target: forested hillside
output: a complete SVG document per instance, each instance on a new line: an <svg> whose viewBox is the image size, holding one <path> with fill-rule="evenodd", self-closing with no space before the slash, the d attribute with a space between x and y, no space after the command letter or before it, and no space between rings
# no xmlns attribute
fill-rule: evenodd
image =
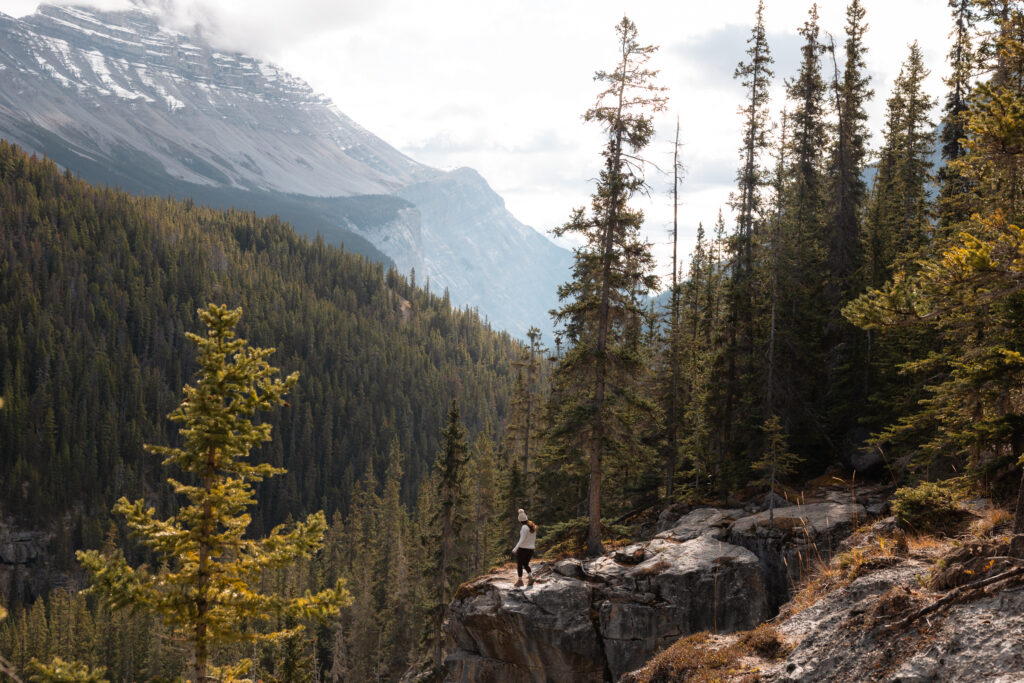
<svg viewBox="0 0 1024 683"><path fill-rule="evenodd" d="M815 4L800 29L799 69L786 77L785 102L770 102L774 62L760 2L736 78L745 96L731 222L722 210L707 231L701 226L688 264L675 253L668 307L651 309L646 294L659 285L636 199L649 190L641 161L654 139L654 117L672 103L636 25L625 16L616 28L619 61L596 76L600 90L583 120L603 133L602 164L589 207L573 210L557 232L580 238L570 279L560 287L553 349L533 329L525 348L379 266L301 237L277 221L91 187L0 144L0 367L4 406L0 416L0 512L28 526L59 521L55 550L68 560L73 547L100 547L107 559L147 560L108 519L116 495L153 500L164 516L175 512L157 464L141 444L179 445L165 417L195 369L183 335L199 327L195 309L211 301L244 308L240 333L256 344L276 347L275 366L302 373L284 408L268 414L274 438L258 455L289 472L259 487L253 535L293 516L324 509L329 517L323 549L261 576L262 587L289 598L345 581L354 601L335 617L257 652L226 644L216 655L225 663L252 656L263 680L397 680L411 665L442 679L446 608L453 596L470 594L460 583L508 557L520 506L542 525L537 548L547 557L604 555L605 543L649 532L663 509L760 507L768 499L768 529L774 528L774 491L799 499L820 475L881 478L930 511L948 488L1002 502L1018 495L1014 533L1024 538L1024 393L1024 4L1019 0L950 0L952 45L944 106L925 89L929 67L915 41L893 83L872 83L866 66L868 18L860 0L849 1L841 45L820 24ZM68 656L109 667L114 680L181 675L181 658L162 646L170 631L149 614L111 610L111 603L60 590L15 610L0 628L0 654L25 671L32 657ZM867 102L887 90L878 148L871 149ZM674 190L677 200L682 176L677 132Z"/></svg>
<svg viewBox="0 0 1024 683"><path fill-rule="evenodd" d="M166 416L180 399L180 389L196 369L183 333L197 328L196 309L211 301L244 308L241 333L254 343L278 348L274 360L288 372L299 370L301 381L285 409L273 415L276 438L256 456L289 469L289 475L263 485L254 532L311 510L347 511L356 481L369 470L381 477L393 442L406 454L401 497L410 505L433 459L450 397L458 397L470 432L498 426L507 410L510 363L515 345L508 335L492 332L473 312L451 311L448 300L413 287L402 277L356 255L303 238L275 218L200 208L191 202L131 196L114 189L93 187L59 171L52 162L29 159L17 148L0 141L0 388L5 404L0 416L0 514L25 528L62 521L56 528L71 535L56 544L65 550L99 545L117 496L143 494L164 509L171 504L159 474L159 460L143 452L142 443L173 444L177 438Z"/></svg>

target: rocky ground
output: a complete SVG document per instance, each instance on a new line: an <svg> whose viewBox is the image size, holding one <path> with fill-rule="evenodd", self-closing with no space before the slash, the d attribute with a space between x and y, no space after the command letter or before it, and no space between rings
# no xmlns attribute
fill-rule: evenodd
<svg viewBox="0 0 1024 683"><path fill-rule="evenodd" d="M889 517L850 537L832 562L822 567L772 622L761 627L760 642L775 642L769 653L747 645L751 634L738 634L709 639L695 637L677 642L643 668L620 678L622 682L639 683L678 681L797 681L921 683L928 681L978 681L1007 683L1024 680L1024 574L1021 561L1011 558L1004 513L990 511L981 515L973 530L956 539L902 535Z"/></svg>
<svg viewBox="0 0 1024 683"><path fill-rule="evenodd" d="M829 562L845 539L874 512L882 511L887 490L862 486L856 491L829 488L795 506L786 503L770 512L752 504L743 508L676 510L663 515L654 538L594 559L539 563L534 585L516 588L514 570L504 569L462 585L451 604L446 628L446 668L451 681L489 682L558 681L562 683L618 680L682 637L703 632L723 634L754 629L789 599L792 588L808 576L812 567Z"/></svg>

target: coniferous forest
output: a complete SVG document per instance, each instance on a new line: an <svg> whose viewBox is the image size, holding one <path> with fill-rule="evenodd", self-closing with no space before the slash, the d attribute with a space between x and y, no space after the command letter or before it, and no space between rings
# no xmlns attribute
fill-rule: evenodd
<svg viewBox="0 0 1024 683"><path fill-rule="evenodd" d="M1018 0L949 0L951 43L945 93L925 92L929 66L913 41L894 83L871 82L866 64L869 19L859 0L850 0L841 34L825 32L812 5L802 26L798 71L776 75L761 2L734 76L744 92L734 194L700 230L687 260L677 243L671 280L658 283L635 197L649 191L643 159L663 155L653 147L655 115L674 106L665 76L650 68L653 47L627 17L614 30L619 61L597 74L597 98L583 120L603 133L602 162L590 205L572 211L556 232L580 239L554 318L558 335L516 342L393 271L295 233L277 220L93 187L0 142L0 492L0 514L18 527L48 529L61 580L45 584L14 575L2 592L10 614L0 624L0 657L43 680L166 680L189 675L182 634L156 614L113 599L117 586L78 592L86 582L73 553L93 548L88 572L103 577L101 556L136 566L154 562L153 547L129 534L117 498L143 499L165 518L185 504L164 480L177 476L142 446L182 447L169 415L199 368L186 333L201 334L199 311L210 302L243 309L238 333L258 347L274 347L273 365L299 377L280 406L263 414L273 433L254 459L288 472L255 484L248 535L258 539L323 510L322 538L283 567L270 562L254 587L285 600L337 586L332 612L267 616L276 639L214 643L210 662L223 667L248 657L251 675L262 680L395 680L412 665L438 666L445 605L462 582L507 559L519 506L541 522L541 550L598 555L607 541L631 533L669 504L744 500L771 490L798 495L804 481L845 472L905 484L954 478L987 497L1016 504L1015 533L1024 532L1024 392L1024 5ZM886 102L881 130L869 129L867 107L873 97ZM676 133L673 194L684 188ZM660 308L648 303L659 286L669 292ZM782 81L786 100L772 102L768 93Z"/></svg>

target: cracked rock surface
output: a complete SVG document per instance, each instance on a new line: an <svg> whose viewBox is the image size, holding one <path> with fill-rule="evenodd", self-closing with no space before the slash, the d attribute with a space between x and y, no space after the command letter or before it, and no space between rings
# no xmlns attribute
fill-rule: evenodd
<svg viewBox="0 0 1024 683"><path fill-rule="evenodd" d="M516 573L510 568L482 576L461 586L450 604L445 629L448 680L463 682L554 682L565 683L615 681L681 637L702 631L725 633L752 629L775 613L810 560L828 559L841 543L867 516L866 507L885 497L884 492L865 489L855 499L846 491L832 491L806 504L776 507L771 515L759 507L722 509L707 507L685 511L677 508L660 516L655 537L596 558L559 560L535 565L533 586L515 587Z"/></svg>

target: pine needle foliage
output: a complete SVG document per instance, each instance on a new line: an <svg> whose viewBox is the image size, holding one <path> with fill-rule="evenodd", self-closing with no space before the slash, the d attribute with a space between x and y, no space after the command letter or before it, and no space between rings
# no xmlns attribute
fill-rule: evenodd
<svg viewBox="0 0 1024 683"><path fill-rule="evenodd" d="M124 516L131 533L157 557L159 568L129 566L121 549L79 551L78 560L92 576L92 589L111 605L155 612L184 639L193 657L193 683L209 680L242 680L252 663L246 659L217 669L210 660L215 646L235 642L279 640L303 628L297 620L289 629L265 630L269 616L304 620L328 617L352 600L341 580L332 588L294 598L258 592L264 571L286 567L297 558L317 552L327 526L321 511L290 527L277 526L262 540L245 538L251 519L246 510L256 503L252 484L286 471L265 463L254 464L248 461L251 449L271 439L271 425L254 419L255 413L285 404L284 395L297 383L297 372L281 380L266 359L274 349L251 347L234 333L242 311L212 304L198 312L208 329L206 337L188 333L188 338L198 346L199 369L195 384L185 385L183 402L168 418L181 424L182 448L147 445L147 451L164 457L163 465L176 467L186 474L187 483L169 477L170 486L186 500L174 516L159 520L153 507L121 497L113 511Z"/></svg>
<svg viewBox="0 0 1024 683"><path fill-rule="evenodd" d="M604 85L594 106L584 114L584 121L598 123L605 133L604 162L588 214L583 208L576 209L567 223L553 231L555 235L577 234L585 243L575 249L572 279L558 288L562 306L552 313L572 345L553 371L553 393L560 403L550 435L563 460L586 459L588 474L588 555L602 554L600 529L603 461L635 458L646 450L634 436L638 413L650 413L654 407L639 394L636 380L642 373L646 362L637 342L638 322L648 317L637 296L657 286L650 246L639 235L644 213L627 205L632 196L648 191L641 152L654 136L653 114L666 106L662 88L654 83L657 72L646 67L657 47L640 45L636 25L625 16L616 27L620 55L612 72L598 71L594 78Z"/></svg>
<svg viewBox="0 0 1024 683"><path fill-rule="evenodd" d="M763 426L765 449L761 458L752 465L753 469L762 474L763 478L759 483L767 484L769 488L769 525L773 526L774 514L774 494L777 481L796 472L796 466L801 462L802 458L790 452L780 418L773 414L765 422Z"/></svg>
<svg viewBox="0 0 1024 683"><path fill-rule="evenodd" d="M850 320L865 328L889 330L907 325L934 330L941 342L941 350L919 355L902 365L905 372L928 370L932 378L917 411L903 417L879 438L914 438L921 448L925 467L945 458L960 472L967 466L980 483L1008 482L1014 465L1024 462L1024 399L1020 390L1024 379L1024 233L1024 181L1020 172L1024 155L1024 13L1015 3L973 3L994 25L995 32L981 36L980 54L989 58L993 77L973 89L965 123L964 154L948 163L951 170L969 181L975 192L963 196L966 220L951 226L951 235L925 250L916 262L897 265L889 282L852 302L844 312ZM1024 534L1024 487L1019 487L1014 532Z"/></svg>

